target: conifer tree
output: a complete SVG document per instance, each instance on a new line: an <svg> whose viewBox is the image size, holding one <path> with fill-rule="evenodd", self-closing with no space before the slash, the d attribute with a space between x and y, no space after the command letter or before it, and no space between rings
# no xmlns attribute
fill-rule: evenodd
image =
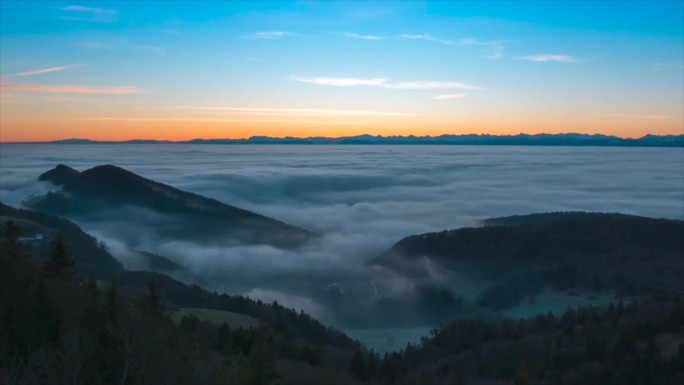
<svg viewBox="0 0 684 385"><path fill-rule="evenodd" d="M43 267L42 276L48 279L59 278L69 278L74 274L75 261L64 243L62 238L59 235L55 240L48 258Z"/></svg>
<svg viewBox="0 0 684 385"><path fill-rule="evenodd" d="M350 366L350 372L358 378L362 380L366 379L366 367L361 350L357 348L354 353Z"/></svg>
<svg viewBox="0 0 684 385"><path fill-rule="evenodd" d="M27 254L26 246L19 241L21 234L21 229L13 220L9 219L5 223L2 230L2 240L0 245L8 258L14 260L19 259L26 256Z"/></svg>
<svg viewBox="0 0 684 385"><path fill-rule="evenodd" d="M144 297L144 301L147 306L154 314L158 315L162 315L165 311L161 296L159 293L153 280L148 283L148 294Z"/></svg>
<svg viewBox="0 0 684 385"><path fill-rule="evenodd" d="M514 385L531 385L531 381L529 372L525 364L521 362L518 367L515 374L514 375L513 381Z"/></svg>

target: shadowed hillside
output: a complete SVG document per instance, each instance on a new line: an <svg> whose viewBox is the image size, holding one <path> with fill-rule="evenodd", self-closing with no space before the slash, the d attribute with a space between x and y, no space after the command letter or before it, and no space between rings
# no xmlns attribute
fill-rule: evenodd
<svg viewBox="0 0 684 385"><path fill-rule="evenodd" d="M494 219L485 222L488 226L476 228L465 228L411 236L403 239L376 259L376 263L406 271L410 274L421 274L421 271L410 271L412 259L430 258L448 268L457 268L477 273L487 278L496 279L505 275L513 269L525 269L549 274L555 284L566 286L585 284L607 284L633 290L659 290L684 293L684 283L680 279L684 274L684 221L648 218L618 214L588 213L553 213Z"/></svg>
<svg viewBox="0 0 684 385"><path fill-rule="evenodd" d="M299 246L312 237L313 233L249 211L147 179L124 169L110 165L97 166L81 173L62 164L40 176L39 180L52 182L62 188L43 196L34 198L24 203L29 207L53 214L96 222L119 218L133 225L147 226L160 232L163 236L182 240L249 243L260 243L289 248Z"/></svg>

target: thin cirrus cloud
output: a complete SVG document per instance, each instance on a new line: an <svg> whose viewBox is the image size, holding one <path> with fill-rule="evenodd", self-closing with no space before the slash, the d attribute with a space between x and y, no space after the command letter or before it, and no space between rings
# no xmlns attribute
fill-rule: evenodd
<svg viewBox="0 0 684 385"><path fill-rule="evenodd" d="M0 85L0 90L24 92L60 93L96 94L129 94L141 92L135 87L127 86L101 87L78 85L50 85L30 84L9 83Z"/></svg>
<svg viewBox="0 0 684 385"><path fill-rule="evenodd" d="M299 36L299 34L291 32L285 31L257 31L259 32L248 33L241 36L244 39L277 39L286 37L290 37Z"/></svg>
<svg viewBox="0 0 684 385"><path fill-rule="evenodd" d="M22 77L27 76L39 75L40 74L55 72L66 70L72 68L81 67L85 64L74 64L76 65L57 66L28 71L21 72L13 74L12 76Z"/></svg>
<svg viewBox="0 0 684 385"><path fill-rule="evenodd" d="M417 114L409 113L388 112L361 110L342 110L311 108L266 108L244 107L199 106L176 106L172 109L191 110L205 112L244 115L292 116L414 116Z"/></svg>
<svg viewBox="0 0 684 385"><path fill-rule="evenodd" d="M397 82L388 82L389 78L371 78L369 79L355 78L319 77L308 77L297 75L292 75L288 78L298 81L312 84L343 87L368 86L391 89L422 90L445 89L483 89L481 87L453 81L419 81Z"/></svg>
<svg viewBox="0 0 684 385"><path fill-rule="evenodd" d="M366 121L333 121L313 120L291 119L258 119L214 118L192 117L136 117L114 116L50 116L46 117L40 116L29 118L35 120L74 120L97 121L119 121L164 122L232 122L255 123L285 123L325 125L363 125L370 123Z"/></svg>
<svg viewBox="0 0 684 385"><path fill-rule="evenodd" d="M537 62L554 62L573 63L577 63L582 61L582 60L573 56L561 54L537 54L535 55L531 55L519 57L519 59L528 61Z"/></svg>
<svg viewBox="0 0 684 385"><path fill-rule="evenodd" d="M382 36L372 35L367 35L355 33L345 32L343 33L337 33L337 35L353 38L357 39L374 41L383 40L386 38Z"/></svg>
<svg viewBox="0 0 684 385"><path fill-rule="evenodd" d="M463 93L456 93L454 94L445 94L434 96L433 99L437 100L441 100L458 99L463 98L467 95Z"/></svg>
<svg viewBox="0 0 684 385"><path fill-rule="evenodd" d="M84 21L95 22L104 22L109 23L118 21L117 20L118 11L113 9L98 8L78 5L71 5L58 8L68 14L59 18L65 20Z"/></svg>
<svg viewBox="0 0 684 385"><path fill-rule="evenodd" d="M341 87L366 86L382 86L389 79L385 78L376 78L368 79L352 78L330 77L308 77L297 75L292 75L288 78L302 82L320 85L336 86Z"/></svg>
<svg viewBox="0 0 684 385"><path fill-rule="evenodd" d="M500 59L504 56L505 46L504 44L512 41L502 40L485 41L471 38L466 38L455 40L451 40L438 37L428 34L403 34L399 36L404 39L419 40L430 41L453 46L472 46L479 47L482 53L482 57L494 60Z"/></svg>
<svg viewBox="0 0 684 385"><path fill-rule="evenodd" d="M455 45L458 43L456 42L451 40L439 38L428 34L404 34L400 35L400 37L405 39L420 40L432 41L444 44L451 45Z"/></svg>

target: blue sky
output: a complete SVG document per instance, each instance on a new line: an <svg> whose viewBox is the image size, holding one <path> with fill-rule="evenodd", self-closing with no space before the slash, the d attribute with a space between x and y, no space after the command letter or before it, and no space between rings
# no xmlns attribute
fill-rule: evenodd
<svg viewBox="0 0 684 385"><path fill-rule="evenodd" d="M509 133L526 132L599 132L625 136L640 136L647 133L684 133L684 1L527 2L332 2L140 2L33 2L3 1L0 6L1 140L34 140L73 137L120 139L135 137L164 138L330 135L371 134Z"/></svg>

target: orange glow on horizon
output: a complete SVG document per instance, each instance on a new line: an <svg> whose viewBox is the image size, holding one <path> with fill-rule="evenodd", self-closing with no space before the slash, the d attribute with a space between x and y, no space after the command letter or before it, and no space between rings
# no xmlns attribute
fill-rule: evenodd
<svg viewBox="0 0 684 385"><path fill-rule="evenodd" d="M463 119L423 118L417 121L397 119L386 119L381 122L353 118L349 120L329 123L308 118L285 120L267 118L250 120L234 119L209 119L189 117L150 118L130 117L54 117L4 117L0 118L0 142L34 142L76 138L96 140L119 141L134 139L146 139L180 141L199 138L208 139L224 138L229 139L247 138L252 136L291 137L305 137L314 136L337 137L365 134L388 136L436 136L444 134L482 134L505 135L547 133L567 133L604 134L627 138L638 138L648 133L662 135L683 133L681 118L588 119L571 122L565 121L556 124L550 119L540 119L532 123L512 120L504 121L492 119L486 120Z"/></svg>

